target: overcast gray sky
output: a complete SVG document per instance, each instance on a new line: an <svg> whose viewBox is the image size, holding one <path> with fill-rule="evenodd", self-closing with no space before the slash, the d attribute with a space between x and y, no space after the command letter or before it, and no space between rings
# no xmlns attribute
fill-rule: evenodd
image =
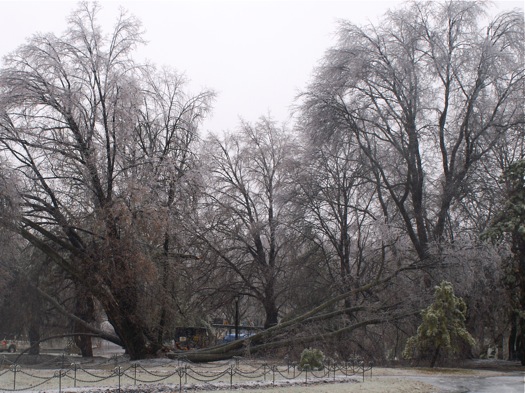
<svg viewBox="0 0 525 393"><path fill-rule="evenodd" d="M206 86L218 92L212 116L204 123L203 132L233 130L238 127L240 117L253 123L262 115L271 114L274 119L282 122L287 121L294 98L306 86L316 64L334 42L338 19L346 19L358 24L374 23L390 8L398 7L402 2L395 0L280 0L231 0L111 1L99 1L103 7L103 21L110 29L119 7L123 7L142 20L148 45L139 50L140 55L159 65L168 65L184 73L191 81L191 89L195 92ZM66 27L66 18L76 7L76 1L0 1L0 53L2 57L23 43L35 32L50 32L61 33ZM523 1L497 1L493 3L494 13L515 8L523 9Z"/></svg>

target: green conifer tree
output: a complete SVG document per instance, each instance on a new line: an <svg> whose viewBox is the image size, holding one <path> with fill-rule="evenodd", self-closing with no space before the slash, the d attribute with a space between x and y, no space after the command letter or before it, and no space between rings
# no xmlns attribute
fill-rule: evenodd
<svg viewBox="0 0 525 393"><path fill-rule="evenodd" d="M475 341L465 327L466 312L467 310L465 302L460 298L455 296L452 284L445 281L435 288L434 302L422 312L422 322L417 331L416 335L408 339L403 355L406 358L431 358L430 366L433 367L440 355L450 357L458 354L463 344L467 344L471 347L475 345Z"/></svg>

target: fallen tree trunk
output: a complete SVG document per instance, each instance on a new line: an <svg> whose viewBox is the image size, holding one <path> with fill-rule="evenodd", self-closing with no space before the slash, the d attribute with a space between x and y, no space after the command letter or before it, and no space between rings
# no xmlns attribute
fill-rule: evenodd
<svg viewBox="0 0 525 393"><path fill-rule="evenodd" d="M322 333L321 339L331 339L363 327L402 319L418 313L420 311L409 311L399 314L385 314L385 312L394 308L399 305L391 305L375 308L359 306L332 311L324 314L320 313L349 297L364 292L389 281L403 270L410 270L415 267L407 267L398 270L391 275L381 280L377 279L370 283L359 288L346 292L328 300L309 311L287 321L281 323L254 335L246 338L208 348L190 351L178 351L166 354L170 359L186 359L193 362L206 362L230 359L236 356L242 356L248 353L253 354L264 351L300 344L304 345L320 340L320 334L302 336L292 335L288 338L282 338L290 330L305 324L319 322L343 315L349 311L356 312L366 311L373 315L381 315L381 317L372 317L336 330Z"/></svg>
<svg viewBox="0 0 525 393"><path fill-rule="evenodd" d="M179 351L167 354L167 357L173 359L186 359L194 363L226 360L238 356L243 356L248 352L251 354L280 348L293 345L305 345L321 340L332 339L360 328L367 326L380 324L386 322L390 322L408 317L416 314L420 311L414 311L386 319L380 318L371 319L359 322L331 332L327 332L321 335L293 336L289 338L280 340L264 342L258 344L252 345L253 340L263 335L262 333L246 338L238 340L228 344L224 344L203 350L187 351Z"/></svg>

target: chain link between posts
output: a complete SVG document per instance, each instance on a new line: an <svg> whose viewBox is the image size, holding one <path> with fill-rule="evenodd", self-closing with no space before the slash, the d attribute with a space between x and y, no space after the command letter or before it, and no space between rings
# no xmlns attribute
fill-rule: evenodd
<svg viewBox="0 0 525 393"><path fill-rule="evenodd" d="M334 381L351 377L362 376L363 382L368 371L371 379L373 366L371 362L367 365L361 359L352 359L342 362L327 361L322 369L312 369L307 365L301 369L296 363L288 362L284 365L274 364L256 364L248 359L235 358L231 363L218 362L214 364L201 364L197 365L185 360L178 359L147 368L137 361L126 367L120 365L117 358L113 358L115 365L112 370L102 369L89 369L76 362L70 362L69 367L62 367L65 363L63 358L60 367L53 369L45 369L51 365L44 363L25 368L18 364L12 363L4 356L0 361L0 391L21 391L44 387L48 389L57 388L59 393L65 388L90 387L101 387L105 381L113 382L103 387L111 386L116 387L119 393L123 386L130 385L135 386L139 383L146 386L162 382L178 386L180 392L188 388L188 381L191 381L190 387L199 384L210 384L214 382L233 388L234 383L241 383L251 380L258 380L267 384L271 380L271 386L275 385L276 381L291 381L295 380L301 383L311 383L321 379ZM21 378L27 384L27 380L33 380L29 385L21 385ZM154 369L162 366L162 370Z"/></svg>

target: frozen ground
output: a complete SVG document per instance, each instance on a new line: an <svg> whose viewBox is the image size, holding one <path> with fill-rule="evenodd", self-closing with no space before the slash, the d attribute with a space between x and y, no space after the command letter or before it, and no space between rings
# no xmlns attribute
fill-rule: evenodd
<svg viewBox="0 0 525 393"><path fill-rule="evenodd" d="M129 367L135 364L126 361L119 352L115 352L112 358L97 357L88 361L78 357L42 356L38 365L21 365L16 374L7 361L3 361L0 370L0 390L20 389L35 385L35 379L43 384L25 391L33 392L110 393L119 391L119 369L121 391L129 393L169 393L181 392L192 393L231 392L235 391L255 393L401 393L423 392L434 393L484 393L488 392L507 393L525 393L525 369L516 363L504 362L495 363L485 362L471 363L460 369L384 368L374 368L372 375L366 371L364 381L361 374L351 377L339 376L305 381L304 374L297 378L276 378L274 382L270 374L257 378L246 378L236 375L231 384L229 372L220 378L207 383L186 378L179 374L180 366L176 362L160 359L141 361L138 368ZM221 370L228 370L232 363L223 362L215 366L205 365L191 365L191 368L204 375L211 375ZM77 364L78 372L76 383L73 379L72 364ZM262 365L262 361L253 362L249 364L250 370L255 366ZM67 374L60 374L62 368L69 369ZM240 361L241 370L245 367Z"/></svg>

